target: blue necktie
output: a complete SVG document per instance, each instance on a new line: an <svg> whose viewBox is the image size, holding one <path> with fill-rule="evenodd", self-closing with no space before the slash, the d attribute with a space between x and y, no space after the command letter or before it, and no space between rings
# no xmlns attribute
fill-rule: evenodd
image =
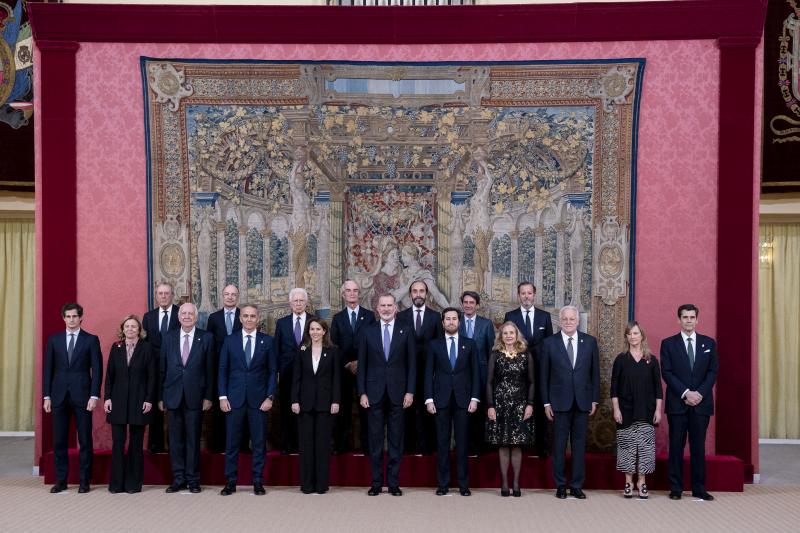
<svg viewBox="0 0 800 533"><path fill-rule="evenodd" d="M226 325L227 335L231 335L233 328L232 311L227 311L226 314Z"/></svg>
<svg viewBox="0 0 800 533"><path fill-rule="evenodd" d="M294 335L296 342L298 346L301 344L302 336L301 329L301 325L300 321L301 319L298 315L294 328Z"/></svg>
<svg viewBox="0 0 800 533"><path fill-rule="evenodd" d="M350 322L352 330L355 331L356 327L356 313L355 311L351 311L351 320Z"/></svg>
<svg viewBox="0 0 800 533"><path fill-rule="evenodd" d="M388 362L389 357L391 340L389 330L389 325L390 324L386 323L383 335L383 346L385 358Z"/></svg>
<svg viewBox="0 0 800 533"><path fill-rule="evenodd" d="M466 334L467 332L467 337L471 339L473 338L473 319L467 319L467 329Z"/></svg>
<svg viewBox="0 0 800 533"><path fill-rule="evenodd" d="M252 358L252 350L251 335L247 335L247 339L245 349L245 355L247 367L249 368Z"/></svg>
<svg viewBox="0 0 800 533"><path fill-rule="evenodd" d="M451 366L451 368L454 368L456 364L456 350L455 341L454 343L455 338L452 336L450 337L449 337L451 342L449 352L449 358Z"/></svg>
<svg viewBox="0 0 800 533"><path fill-rule="evenodd" d="M163 310L163 315L160 328L160 333L162 336L167 333L168 329L168 325L169 319L167 310Z"/></svg>

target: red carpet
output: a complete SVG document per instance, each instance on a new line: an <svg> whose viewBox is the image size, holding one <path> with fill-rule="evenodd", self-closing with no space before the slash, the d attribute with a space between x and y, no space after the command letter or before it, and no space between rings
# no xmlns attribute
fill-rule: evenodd
<svg viewBox="0 0 800 533"><path fill-rule="evenodd" d="M726 491L743 492L744 468L741 460L731 456L706 456L706 486L709 491ZM361 455L348 454L331 457L331 485L369 487L371 479L368 458ZM620 489L624 483L624 475L615 470L616 460L612 454L587 454L586 461L587 478L583 488L590 489ZM401 467L400 481L402 487L433 487L437 485L435 456L404 456ZM268 452L264 484L276 486L299 486L297 455L283 456L276 452ZM470 484L472 488L498 488L500 483L497 453L470 458ZM533 455L522 459L521 488L554 488L550 459L541 460ZM172 480L168 454L150 454L145 452L145 484L168 485ZM223 485L226 481L224 477L224 455L203 452L201 459L201 482L207 485ZM96 450L94 456L94 474L92 483L101 485L108 483L110 466L110 450ZM668 490L667 456L658 456L656 473L647 478L651 489ZM41 458L40 471L48 485L55 482L52 451ZM250 456L242 454L239 463L239 484L251 484ZM79 482L77 449L70 449L69 484L75 484ZM689 461L686 457L684 478L689 490ZM452 486L457 486L454 470Z"/></svg>

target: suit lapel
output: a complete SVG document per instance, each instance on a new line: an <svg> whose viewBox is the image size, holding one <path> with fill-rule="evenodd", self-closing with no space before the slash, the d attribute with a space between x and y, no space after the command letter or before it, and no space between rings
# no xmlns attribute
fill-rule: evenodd
<svg viewBox="0 0 800 533"><path fill-rule="evenodd" d="M403 335L406 331L404 326L400 325L396 319L395 322L391 338L390 345L389 359L392 358L396 350L396 348L399 342L399 337ZM382 331L380 336L381 340L381 347L382 345Z"/></svg>
<svg viewBox="0 0 800 533"><path fill-rule="evenodd" d="M84 338L86 335L82 330L75 336L75 344L73 350L73 355L71 363L69 360L69 354L65 352L67 356L68 366L74 365L79 357L80 351L84 343ZM65 336L66 339L66 333Z"/></svg>
<svg viewBox="0 0 800 533"><path fill-rule="evenodd" d="M561 333L559 332L558 336L558 340L559 350L567 364L567 366L571 368L569 357L565 346L563 340ZM576 362L577 360L577 349L576 351ZM576 365L577 367L577 362Z"/></svg>

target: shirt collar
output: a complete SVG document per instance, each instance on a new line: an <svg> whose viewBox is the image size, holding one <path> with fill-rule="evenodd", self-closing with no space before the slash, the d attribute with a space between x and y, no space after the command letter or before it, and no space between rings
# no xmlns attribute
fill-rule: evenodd
<svg viewBox="0 0 800 533"><path fill-rule="evenodd" d="M423 306L420 307L412 306L413 308L415 316L417 312L418 311L422 311L423 316L426 310L426 306L424 303Z"/></svg>
<svg viewBox="0 0 800 533"><path fill-rule="evenodd" d="M76 329L78 330L72 331L71 331L67 329L65 330L66 332L67 337L71 334L73 334L77 337L80 333L81 332L81 328Z"/></svg>
<svg viewBox="0 0 800 533"><path fill-rule="evenodd" d="M520 306L521 313L523 314L523 318L526 312L527 312L533 315L535 310L534 306L531 306L529 309L525 309L524 306Z"/></svg>
<svg viewBox="0 0 800 533"><path fill-rule="evenodd" d="M182 339L187 333L192 339L194 338L196 330L196 326L189 331L190 332L185 332L181 327L180 331L180 335Z"/></svg>
<svg viewBox="0 0 800 533"><path fill-rule="evenodd" d="M358 315L360 310L360 306L358 305L356 305L356 307L351 309L349 306L346 306L347 314L349 317L354 311L356 314L357 317Z"/></svg>
<svg viewBox="0 0 800 533"><path fill-rule="evenodd" d="M561 333L563 342L566 343L568 342L568 338L570 338L569 334L568 336L563 330L559 333ZM576 330L572 335L573 340L577 340L578 336L578 331Z"/></svg>
<svg viewBox="0 0 800 533"><path fill-rule="evenodd" d="M298 317L302 320L300 321L305 321L306 319L306 313L305 311L300 314L299 315L292 312L293 320L294 321L296 322Z"/></svg>
<svg viewBox="0 0 800 533"><path fill-rule="evenodd" d="M696 342L696 331L693 331L691 335L687 336L684 331L681 331L681 334L684 344L686 343L688 338L691 338L693 342Z"/></svg>
<svg viewBox="0 0 800 533"><path fill-rule="evenodd" d="M449 349L450 337L454 337L456 345L458 345L459 340L459 336L458 332L452 335L446 332L445 333L445 338Z"/></svg>
<svg viewBox="0 0 800 533"><path fill-rule="evenodd" d="M252 335L250 336L255 337L257 333L257 329L255 329L251 332L246 332L243 327L242 331L242 335L243 339L246 338L247 335Z"/></svg>
<svg viewBox="0 0 800 533"><path fill-rule="evenodd" d="M381 326L383 329L387 323L391 329L393 329L395 321L395 319L390 320L392 321L386 322L382 319L380 320Z"/></svg>

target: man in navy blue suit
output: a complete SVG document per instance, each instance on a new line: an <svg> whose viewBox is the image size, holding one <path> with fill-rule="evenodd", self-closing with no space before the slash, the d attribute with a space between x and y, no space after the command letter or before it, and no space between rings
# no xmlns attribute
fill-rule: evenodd
<svg viewBox="0 0 800 533"><path fill-rule="evenodd" d="M168 494L188 488L191 493L201 493L199 465L202 413L212 407L214 367L214 341L212 335L196 327L197 309L193 303L184 303L179 309L180 330L168 332L163 338L160 361L162 386L162 401L159 408L167 411L170 457L173 474L173 483L165 490Z"/></svg>
<svg viewBox="0 0 800 533"><path fill-rule="evenodd" d="M402 491L399 486L399 474L402 452L404 420L402 412L413 404L416 379L416 343L412 329L406 324L397 320L397 305L393 295L381 295L378 300L378 312L380 320L375 324L368 326L359 340L357 386L361 406L368 410L369 448L372 473L372 483L367 495L376 496L381 493L384 479L383 472L383 451L384 437L387 432L388 450L387 477L389 493L395 496L402 496Z"/></svg>
<svg viewBox="0 0 800 533"><path fill-rule="evenodd" d="M540 386L546 417L554 423L553 474L557 488L556 497L563 499L567 497L565 470L566 441L570 440L572 459L572 480L570 484L570 495L579 499L586 499L582 487L585 477L585 452L588 417L595 413L600 399L600 384L599 351L596 339L590 335L577 331L579 311L575 306L564 306L559 313L561 333L545 338L541 345L540 360Z"/></svg>
<svg viewBox="0 0 800 533"><path fill-rule="evenodd" d="M347 280L342 284L341 293L345 303L345 307L333 316L331 328L331 341L339 348L344 369L341 373L341 403L339 412L336 416L334 439L334 452L338 454L345 453L351 450L352 406L356 387L355 378L358 366L358 344L357 340L367 326L375 323L375 313L359 305L360 290L358 284L352 280ZM361 448L364 453L368 455L368 436L366 411L359 407L359 412L361 423Z"/></svg>
<svg viewBox="0 0 800 533"><path fill-rule="evenodd" d="M710 418L714 413L713 388L718 372L719 364L715 339L695 333L699 311L692 303L679 306L677 313L681 332L662 341L660 349L662 375L666 385L666 409L669 425L669 463L670 499L677 500L681 498L683 489L683 453L688 433L690 454L692 496L707 501L715 499L705 490L705 440Z"/></svg>
<svg viewBox="0 0 800 533"><path fill-rule="evenodd" d="M470 497L467 448L468 442L468 413L475 413L479 402L480 376L476 345L474 341L459 334L459 313L457 309L450 307L442 311L444 335L429 342L424 378L425 404L429 413L435 416L437 436L437 476L438 482L437 495L447 495L451 475L450 460L450 447L452 431L454 428L457 471L460 495Z"/></svg>
<svg viewBox="0 0 800 533"><path fill-rule="evenodd" d="M506 313L504 321L513 321L523 334L533 357L535 375L537 376L541 373L539 347L543 340L553 334L552 320L549 312L534 306L536 287L530 281L524 281L518 284L518 299L521 306ZM550 452L549 435L547 429L547 420L543 409L542 394L538 386L535 386L534 404L534 416L535 438L537 453L542 458L547 457Z"/></svg>
<svg viewBox="0 0 800 533"><path fill-rule="evenodd" d="M245 417L249 421L253 452L252 459L254 494L265 495L263 481L267 420L267 412L272 408L277 362L272 337L256 331L259 317L257 306L244 304L241 309L241 329L225 338L219 359L218 386L220 406L226 417L226 461L225 465L226 485L221 491L221 495L229 495L236 491L239 452L242 436L241 430Z"/></svg>
<svg viewBox="0 0 800 533"><path fill-rule="evenodd" d="M495 330L492 321L477 314L480 304L480 295L474 291L465 291L461 297L461 304L463 312L463 320L460 321L458 334L464 337L472 339L476 344L480 383L480 398L484 400L487 376L487 362L495 341ZM469 442L468 449L470 455L474 455L485 448L485 441L484 437L486 417L484 403L479 404L476 412L469 419Z"/></svg>
<svg viewBox="0 0 800 533"><path fill-rule="evenodd" d="M62 306L61 313L67 331L54 334L47 339L44 357L43 396L43 410L53 414L53 446L57 483L51 488L50 493L58 493L67 489L68 462L68 438L70 418L75 417L80 449L80 478L79 493L89 492L92 473L93 450L92 427L92 412L95 408L99 397L102 378L102 357L98 337L80 328L84 310L78 303L69 303Z"/></svg>

